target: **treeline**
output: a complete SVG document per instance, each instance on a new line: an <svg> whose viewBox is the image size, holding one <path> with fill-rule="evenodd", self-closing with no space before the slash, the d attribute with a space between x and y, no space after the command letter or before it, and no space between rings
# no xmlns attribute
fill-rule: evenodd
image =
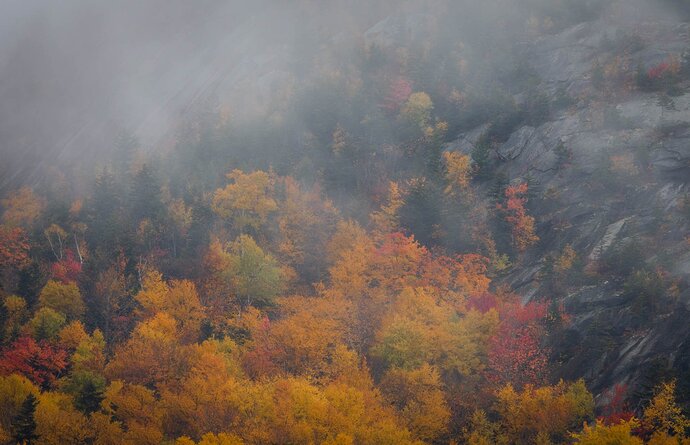
<svg viewBox="0 0 690 445"><path fill-rule="evenodd" d="M118 198L116 180L108 172L100 175L92 195L64 206L62 213L27 187L5 198L2 229L3 347L0 358L1 430L3 441L10 443L303 443L598 443L610 436L633 443L671 443L683 434L688 422L674 401L674 383L665 384L638 420L626 404L622 388L595 423L594 399L582 382L555 382L548 338L567 326L567 314L547 303L522 304L508 289L491 288L492 260L480 254L454 254L422 246L399 226L406 196L393 182L381 208L370 215L366 227L342 215L317 187L307 187L292 178L261 171L230 171L225 184L198 204L205 212L167 195L147 165L131 175L130 198ZM505 207L500 207L518 250L532 242L521 185L507 188ZM457 154L444 155L446 195L469 194L468 160Z"/></svg>

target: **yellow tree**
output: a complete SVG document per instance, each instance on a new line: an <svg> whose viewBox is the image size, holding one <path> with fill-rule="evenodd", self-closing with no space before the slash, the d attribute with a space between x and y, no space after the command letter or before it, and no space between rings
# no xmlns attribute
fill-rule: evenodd
<svg viewBox="0 0 690 445"><path fill-rule="evenodd" d="M593 417L594 405L593 397L586 388L583 381L567 384L562 381L555 385L536 388L528 385L520 392L515 391L510 384L498 391L495 409L500 418L503 431L512 443L532 443L538 437L547 438L554 441L563 441L568 435L568 431L579 429L584 422L589 420Z"/></svg>
<svg viewBox="0 0 690 445"><path fill-rule="evenodd" d="M483 314L476 311L470 311L462 316L456 312L453 306L434 296L431 289L417 288L405 288L391 307L376 335L376 341L371 351L372 355L383 362L386 367L395 367L410 370L422 366L425 362L435 365L442 371L466 376L476 374L484 368L487 342L498 324L498 314L493 310Z"/></svg>
<svg viewBox="0 0 690 445"><path fill-rule="evenodd" d="M356 221L350 220L337 222L335 231L326 246L326 250L329 263L334 263L342 258L343 255L354 245L364 243L369 238L366 232Z"/></svg>
<svg viewBox="0 0 690 445"><path fill-rule="evenodd" d="M387 200L385 204L381 206L380 210L372 213L370 217L373 228L373 235L378 238L384 235L398 231L400 226L399 221L399 209L404 205L403 193L398 183L391 181L389 185Z"/></svg>
<svg viewBox="0 0 690 445"><path fill-rule="evenodd" d="M160 312L151 318L139 323L134 330L130 339L116 348L114 356L106 367L106 375L112 379L120 379L130 383L145 385L151 387L159 387L178 382L180 374L185 372L188 366L186 359L188 352L186 348L180 346L180 338L177 327L177 321L167 313Z"/></svg>
<svg viewBox="0 0 690 445"><path fill-rule="evenodd" d="M243 445L244 443L240 438L232 434L220 433L218 434L208 433L203 435L199 442L195 442L187 437L181 437L176 440L175 445Z"/></svg>
<svg viewBox="0 0 690 445"><path fill-rule="evenodd" d="M572 434L576 444L585 445L615 444L618 445L644 445L643 440L633 435L633 431L639 427L639 423L635 418L628 421L622 421L613 425L606 425L599 420L593 425L585 424L583 430L579 433ZM677 444L680 442L674 441L669 443ZM664 443L659 443L656 445L661 445Z"/></svg>
<svg viewBox="0 0 690 445"><path fill-rule="evenodd" d="M197 293L195 285L187 280L174 280L168 285L163 279L161 274L156 271L147 271L143 278L142 289L135 297L141 306L145 317L149 317L159 312L164 312L173 317L177 323L177 331L181 339L188 342L197 340L204 315L204 311Z"/></svg>
<svg viewBox="0 0 690 445"><path fill-rule="evenodd" d="M392 409L388 408L376 390L368 389L357 389L342 383L333 383L321 389L304 379L286 378L269 383L264 389L271 395L269 409L252 421L263 425L271 433L265 442L280 443L320 443L335 444L352 443L409 445L421 443L412 438L410 432L400 424Z"/></svg>
<svg viewBox="0 0 690 445"><path fill-rule="evenodd" d="M443 158L445 166L446 187L443 191L448 195L455 196L467 192L470 184L471 174L471 165L469 156L456 152L443 152Z"/></svg>
<svg viewBox="0 0 690 445"><path fill-rule="evenodd" d="M309 284L321 278L322 272L325 268L323 264L322 253L335 229L338 218L338 212L331 202L322 198L318 187L304 190L297 181L290 177L286 177L281 181L284 197L281 201L277 215L279 234L278 253L293 267L300 271Z"/></svg>
<svg viewBox="0 0 690 445"><path fill-rule="evenodd" d="M232 342L205 341L203 344L192 347L190 362L190 371L180 377L181 381L179 388L172 388L162 391L160 403L163 417L162 422L166 435L174 437L185 435L197 438L208 432L220 432L233 426L241 412L238 408L236 401L238 394L247 391L252 384L238 380L242 374L239 368L238 359L230 350L237 349Z"/></svg>
<svg viewBox="0 0 690 445"><path fill-rule="evenodd" d="M417 438L426 442L433 442L438 440L447 433L451 414L446 402L438 371L426 363L419 368L414 370L392 369L385 375L381 385L385 397L400 413L413 435Z"/></svg>
<svg viewBox="0 0 690 445"><path fill-rule="evenodd" d="M31 226L36 219L42 212L45 207L45 200L35 195L32 189L28 187L23 187L18 190L11 193L6 198L1 201L4 212L2 217L4 224L13 227L22 226L26 227Z"/></svg>
<svg viewBox="0 0 690 445"><path fill-rule="evenodd" d="M278 208L277 204L273 197L274 181L268 173L261 171L256 171L248 174L236 169L227 174L227 178L234 182L221 189L217 189L213 197L212 206L213 211L220 217L231 221L235 229L241 232L248 228L258 229L265 223L267 216Z"/></svg>
<svg viewBox="0 0 690 445"><path fill-rule="evenodd" d="M675 397L676 384L674 380L667 383L663 383L658 386L656 394L652 399L649 405L645 408L642 419L642 425L644 429L650 432L659 432L663 434L671 434L679 436L683 436L687 428L690 427L690 421L684 416L681 408L677 405Z"/></svg>
<svg viewBox="0 0 690 445"><path fill-rule="evenodd" d="M101 441L105 442L107 433L122 437L123 443L128 444L158 445L163 441L162 424L162 411L153 391L143 386L128 384L117 380L111 383L104 394L105 398L102 403L103 413L112 419L116 419L122 424L124 432L120 430L119 425L107 422L104 418L99 418L101 430L100 435Z"/></svg>
<svg viewBox="0 0 690 445"><path fill-rule="evenodd" d="M54 445L86 443L94 436L87 417L75 409L72 398L66 394L51 392L41 394L35 414L35 418L37 426L36 432L39 437L35 444L40 445Z"/></svg>
<svg viewBox="0 0 690 445"><path fill-rule="evenodd" d="M333 264L329 269L330 281L329 294L345 297L353 297L364 294L368 286L368 273L370 269L372 253L375 247L374 243L360 226L356 222L348 221L339 223L336 230L327 247L328 255Z"/></svg>
<svg viewBox="0 0 690 445"><path fill-rule="evenodd" d="M92 334L82 340L78 345L71 358L73 369L78 370L86 370L100 373L104 371L106 361L105 356L105 340L102 333L97 328Z"/></svg>
<svg viewBox="0 0 690 445"><path fill-rule="evenodd" d="M58 335L60 345L66 348L66 349L74 351L82 341L86 340L89 337L82 322L78 320L71 322L61 329Z"/></svg>
<svg viewBox="0 0 690 445"><path fill-rule="evenodd" d="M12 374L7 376L0 376L0 435L11 433L12 423L23 403L29 394L32 394L38 398L39 393L39 389L30 381L25 377L16 374Z"/></svg>
<svg viewBox="0 0 690 445"><path fill-rule="evenodd" d="M277 345L270 358L286 372L297 375L319 376L327 365L335 348L347 337L347 323L349 304L341 300L329 298L317 298L291 297L279 299L280 311L282 318L270 324L269 334L273 342Z"/></svg>

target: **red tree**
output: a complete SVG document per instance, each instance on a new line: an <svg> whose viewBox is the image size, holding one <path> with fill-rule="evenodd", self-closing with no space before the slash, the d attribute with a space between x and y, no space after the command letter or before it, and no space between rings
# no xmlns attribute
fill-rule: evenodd
<svg viewBox="0 0 690 445"><path fill-rule="evenodd" d="M393 114L398 112L399 110L413 92L411 81L401 77L392 82L389 88L389 90L381 106L385 110Z"/></svg>
<svg viewBox="0 0 690 445"><path fill-rule="evenodd" d="M538 303L532 303L522 306L518 303L507 303L500 308L501 323L497 332L489 341L487 378L492 382L501 385L509 383L518 388L527 384L542 385L548 376L548 349L542 345L542 338L544 334L543 321L547 314L547 305Z"/></svg>
<svg viewBox="0 0 690 445"><path fill-rule="evenodd" d="M498 305L498 301L495 295L488 292L471 296L468 301L468 308L477 310L482 313L485 313L492 309L495 309Z"/></svg>
<svg viewBox="0 0 690 445"><path fill-rule="evenodd" d="M600 418L606 425L614 425L626 421L628 421L634 417L634 414L626 400L626 396L628 389L627 385L623 384L617 384L611 389L604 394L610 400L603 409L602 415Z"/></svg>
<svg viewBox="0 0 690 445"><path fill-rule="evenodd" d="M23 375L38 385L44 388L50 387L66 368L68 363L67 353L64 349L53 346L45 341L37 342L31 337L25 336L18 339L4 351L0 357L0 375L19 374Z"/></svg>
<svg viewBox="0 0 690 445"><path fill-rule="evenodd" d="M668 62L662 62L654 66L649 69L647 75L649 79L655 80L660 78L667 74L670 70L671 66Z"/></svg>
<svg viewBox="0 0 690 445"><path fill-rule="evenodd" d="M243 356L243 363L245 371L251 376L255 378L262 376L273 375L277 373L279 368L273 361L278 352L276 348L280 348L276 344L270 333L271 327L271 323L268 317L264 317L258 327L257 332L253 333L254 341L254 346Z"/></svg>
<svg viewBox="0 0 690 445"><path fill-rule="evenodd" d="M29 245L25 231L20 228L11 228L0 226L0 268L14 268L19 269L27 265L29 261Z"/></svg>
<svg viewBox="0 0 690 445"><path fill-rule="evenodd" d="M51 271L53 278L63 283L76 282L78 277L82 270L82 266L80 262L76 260L74 253L70 250L66 250L66 253L61 260L52 264Z"/></svg>

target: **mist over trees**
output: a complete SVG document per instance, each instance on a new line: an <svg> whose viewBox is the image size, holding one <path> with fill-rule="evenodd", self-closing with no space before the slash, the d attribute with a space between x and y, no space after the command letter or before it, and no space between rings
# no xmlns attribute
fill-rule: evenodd
<svg viewBox="0 0 690 445"><path fill-rule="evenodd" d="M650 260L646 254L669 226L687 227L688 198L644 218L645 235L612 244L628 220L594 227L603 237L586 242L564 235L572 226L563 192L594 204L613 196L624 201L637 189L653 188L657 182L649 152L611 148L574 184L567 175L585 168L583 158L568 138L540 141L548 166L512 167L542 125L582 115L586 126L606 134L629 129L631 119L607 103L652 93L668 111L689 85L690 47L649 63L636 55L649 40L626 32L624 25L644 19L681 26L689 13L684 1L660 1L568 0L254 2L224 1L11 1L0 19L0 213L0 443L53 444L598 444L687 443L690 380L680 367L647 371L645 384L625 376L605 387L590 383L597 377L571 363L581 357L606 362L617 339L651 329L651 319L681 309L688 282L673 275L663 251ZM545 80L550 73L529 51L573 35L585 40L584 25L622 29L596 42L596 54L572 83ZM619 311L632 321L622 334L602 322L571 314L573 295L602 283L627 305ZM658 127L653 135L679 130Z"/></svg>

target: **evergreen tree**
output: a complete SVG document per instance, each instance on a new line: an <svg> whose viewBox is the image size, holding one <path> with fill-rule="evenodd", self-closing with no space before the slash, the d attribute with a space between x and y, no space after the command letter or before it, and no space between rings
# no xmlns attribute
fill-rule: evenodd
<svg viewBox="0 0 690 445"><path fill-rule="evenodd" d="M108 169L104 169L96 179L93 195L86 210L88 225L86 236L88 244L99 254L106 258L113 258L117 255L122 233L121 226L122 218L120 192L113 175Z"/></svg>
<svg viewBox="0 0 690 445"><path fill-rule="evenodd" d="M37 297L41 289L44 282L39 264L32 261L30 265L20 270L17 287L17 295L21 297L26 301L28 306L31 307L37 302Z"/></svg>
<svg viewBox="0 0 690 445"><path fill-rule="evenodd" d="M113 162L116 174L119 178L123 178L128 174L131 163L137 148L139 145L137 138L131 134L123 130L118 133L115 143L115 149L113 152Z"/></svg>
<svg viewBox="0 0 690 445"><path fill-rule="evenodd" d="M209 204L205 202L201 196L195 196L192 200L191 204L192 216L192 221L188 230L186 247L183 251L183 255L192 258L200 254L201 250L207 247L210 241L209 230L213 223L214 214Z"/></svg>
<svg viewBox="0 0 690 445"><path fill-rule="evenodd" d="M140 170L134 175L132 185L130 191L130 197L132 222L136 224L142 220L147 218L156 223L160 222L164 214L165 208L162 201L160 184L151 167L145 163Z"/></svg>
<svg viewBox="0 0 690 445"><path fill-rule="evenodd" d="M35 396L30 393L26 398L13 422L13 427L14 431L13 436L14 441L18 444L30 445L39 437L35 432L36 428L36 424L34 416L38 402Z"/></svg>
<svg viewBox="0 0 690 445"><path fill-rule="evenodd" d="M400 221L401 225L414 235L417 240L427 246L432 245L437 236L438 229L441 221L441 205L442 199L440 187L435 182L422 178L412 184L405 200L405 203L400 210Z"/></svg>
<svg viewBox="0 0 690 445"><path fill-rule="evenodd" d="M94 381L89 379L83 385L76 396L74 403L75 407L86 414L89 414L98 410L101 402L104 398L103 389L97 385Z"/></svg>
<svg viewBox="0 0 690 445"><path fill-rule="evenodd" d="M566 146L561 140L554 149L554 153L556 156L555 170L560 171L564 169L572 162L572 150Z"/></svg>
<svg viewBox="0 0 690 445"><path fill-rule="evenodd" d="M489 192L489 195L492 200L494 204L505 204L505 191L509 184L508 177L503 173L497 174Z"/></svg>
<svg viewBox="0 0 690 445"><path fill-rule="evenodd" d="M524 178L524 180L528 187L526 197L527 198L526 207L530 214L538 214L542 206L541 205L540 199L543 193L543 188L539 180L532 175L531 173L527 173Z"/></svg>
<svg viewBox="0 0 690 445"><path fill-rule="evenodd" d="M494 241L499 252L504 253L511 252L511 229L505 218L504 211L496 210L491 220L491 224ZM495 176L494 182L489 192L489 195L493 202L495 208L504 207L506 203L506 190L510 184L508 178L502 172Z"/></svg>
<svg viewBox="0 0 690 445"><path fill-rule="evenodd" d="M484 180L490 179L492 174L492 163L490 151L490 144L486 138L482 137L474 146L471 152L472 160L476 167L476 172L475 176L477 179Z"/></svg>

